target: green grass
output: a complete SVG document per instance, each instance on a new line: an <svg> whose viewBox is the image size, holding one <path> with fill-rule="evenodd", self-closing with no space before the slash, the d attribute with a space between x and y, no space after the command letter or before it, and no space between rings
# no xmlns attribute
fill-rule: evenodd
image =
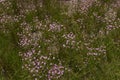
<svg viewBox="0 0 120 80"><path fill-rule="evenodd" d="M1 72L0 77L1 75L0 79L5 80L14 80L19 79L20 76L19 76L21 73L21 64L22 66L20 58L18 55L18 50L14 45L12 42L12 38L10 34L6 34L0 33L0 70Z"/></svg>

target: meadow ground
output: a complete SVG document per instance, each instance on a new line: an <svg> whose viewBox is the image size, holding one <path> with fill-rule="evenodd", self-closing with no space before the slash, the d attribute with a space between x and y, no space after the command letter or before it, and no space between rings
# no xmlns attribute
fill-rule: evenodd
<svg viewBox="0 0 120 80"><path fill-rule="evenodd" d="M71 3L69 0L68 2L53 0L44 0L42 3L41 0L0 0L0 80L120 80L120 0L79 0L78 2L74 1Z"/></svg>

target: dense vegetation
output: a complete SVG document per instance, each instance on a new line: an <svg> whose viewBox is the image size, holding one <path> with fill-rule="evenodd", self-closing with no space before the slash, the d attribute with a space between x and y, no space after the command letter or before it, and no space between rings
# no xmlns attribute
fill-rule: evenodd
<svg viewBox="0 0 120 80"><path fill-rule="evenodd" d="M72 1L54 0L0 0L0 80L119 80L120 78L120 20L120 0L80 0L76 2L78 0L71 2Z"/></svg>

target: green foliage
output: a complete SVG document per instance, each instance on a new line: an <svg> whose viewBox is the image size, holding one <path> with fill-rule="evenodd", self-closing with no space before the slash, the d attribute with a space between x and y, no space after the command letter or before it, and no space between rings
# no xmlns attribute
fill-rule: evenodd
<svg viewBox="0 0 120 80"><path fill-rule="evenodd" d="M0 72L1 72L0 76L3 76L3 80L11 80L15 79L13 80L18 79L21 77L18 75L22 73L20 73L21 71L21 61L19 55L18 57L18 52L17 48L14 47L14 45L11 40L11 35L7 34L0 33L0 69L1 67ZM2 79L1 77L0 79Z"/></svg>

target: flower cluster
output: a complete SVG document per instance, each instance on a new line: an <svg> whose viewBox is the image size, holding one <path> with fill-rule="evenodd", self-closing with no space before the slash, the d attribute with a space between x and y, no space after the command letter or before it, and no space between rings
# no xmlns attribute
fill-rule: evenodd
<svg viewBox="0 0 120 80"><path fill-rule="evenodd" d="M106 27L107 33L107 35L110 31L120 28L119 21L120 23L120 19L118 18L117 17L117 12L113 9L110 8L107 12L106 11L105 18L104 19L107 25Z"/></svg>
<svg viewBox="0 0 120 80"><path fill-rule="evenodd" d="M75 38L75 34L73 32L69 32L71 33L65 34L64 33L63 38L65 38L65 44L63 44L63 47L70 48L74 48L76 43Z"/></svg>
<svg viewBox="0 0 120 80"><path fill-rule="evenodd" d="M37 80L38 79L44 78L44 79L48 78L51 79L56 78L56 77L55 77L57 73L57 77L58 76L57 78L60 78L63 74L64 73L62 68L65 68L61 66L56 66L58 65L54 62L57 61L57 63L61 63L60 59L59 58L57 59L56 57L59 50L57 46L56 47L56 42L53 43L52 41L57 38L55 36L48 39L47 37L43 36L47 32L51 31L52 32L57 32L55 31L59 32L61 30L62 26L57 24L57 23L50 24L49 20L46 21L49 21L43 24L42 21L37 20L39 19L34 18L35 24L33 26L29 24L26 22L22 22L20 26L21 30L22 31L18 33L19 39L19 44L23 50L25 50L26 51L22 51L19 53L22 58L23 64L23 69L28 71L32 76L33 78ZM51 70L50 67L51 66L54 65L54 66ZM45 46L47 47L43 47L43 45ZM56 70L57 71L59 72L56 73ZM70 37L70 36L71 35L67 36ZM71 37L72 39L72 34ZM53 45L50 44L52 43ZM51 74L52 71L52 76ZM55 73L54 70L55 69ZM50 26L47 26L48 25ZM53 73L54 72L54 75Z"/></svg>
<svg viewBox="0 0 120 80"><path fill-rule="evenodd" d="M112 5L113 8L115 9L119 9L120 5L120 0L115 0L115 1Z"/></svg>
<svg viewBox="0 0 120 80"><path fill-rule="evenodd" d="M96 0L80 0L80 4L79 5L81 14L82 13L86 13L88 10Z"/></svg>
<svg viewBox="0 0 120 80"><path fill-rule="evenodd" d="M62 27L64 26L59 24L58 24L54 22L50 24L49 25L49 30L47 31L57 32L55 31L60 32Z"/></svg>
<svg viewBox="0 0 120 80"><path fill-rule="evenodd" d="M52 66L52 67L48 72L48 80L54 79L58 79L60 77L64 74L64 67L60 65L61 66L54 64L54 66Z"/></svg>
<svg viewBox="0 0 120 80"><path fill-rule="evenodd" d="M96 48L89 47L91 48L87 47L88 51L87 55L97 56L101 55L105 55L106 53L106 47L105 46L101 46Z"/></svg>
<svg viewBox="0 0 120 80"><path fill-rule="evenodd" d="M4 2L6 0L0 0L0 2Z"/></svg>

